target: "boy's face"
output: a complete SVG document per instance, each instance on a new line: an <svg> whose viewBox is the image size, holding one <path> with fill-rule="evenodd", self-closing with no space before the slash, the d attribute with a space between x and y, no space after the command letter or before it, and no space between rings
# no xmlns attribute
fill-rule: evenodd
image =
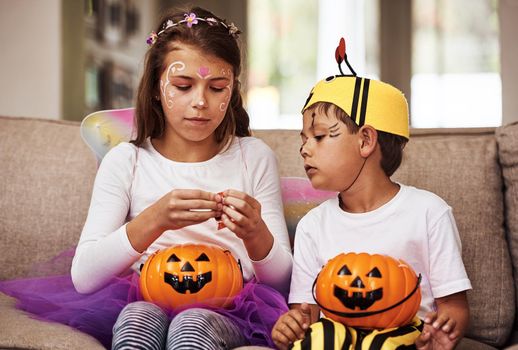
<svg viewBox="0 0 518 350"><path fill-rule="evenodd" d="M360 155L360 150L361 140L358 134L353 134L348 131L347 126L334 115L334 110L332 107L326 114L318 109L307 109L303 114L303 128L301 132L302 145L300 151L301 155L304 160L304 165L306 173L314 188L323 190L336 191L340 192L347 188L355 179L359 168L364 163L364 159Z"/></svg>

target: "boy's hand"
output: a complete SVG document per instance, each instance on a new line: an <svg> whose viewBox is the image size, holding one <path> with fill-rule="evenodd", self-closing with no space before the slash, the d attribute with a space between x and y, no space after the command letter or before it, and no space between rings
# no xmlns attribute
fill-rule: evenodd
<svg viewBox="0 0 518 350"><path fill-rule="evenodd" d="M453 349L459 340L460 336L460 332L456 327L456 321L446 314L441 314L440 316L435 312L431 312L426 315L424 321L425 325L424 326L423 331L416 341L415 343L417 350L449 350Z"/></svg>
<svg viewBox="0 0 518 350"><path fill-rule="evenodd" d="M424 325L422 334L418 338L415 343L418 350L449 350L454 348L464 335L469 323L469 306L467 300L466 292L464 291L435 299L437 306L437 312L431 312L426 315L424 319Z"/></svg>
<svg viewBox="0 0 518 350"><path fill-rule="evenodd" d="M311 312L309 304L305 303L302 303L299 308L295 308L282 315L277 321L272 330L272 338L278 349L284 350L286 349L297 340L304 338L305 332L309 328L311 321Z"/></svg>

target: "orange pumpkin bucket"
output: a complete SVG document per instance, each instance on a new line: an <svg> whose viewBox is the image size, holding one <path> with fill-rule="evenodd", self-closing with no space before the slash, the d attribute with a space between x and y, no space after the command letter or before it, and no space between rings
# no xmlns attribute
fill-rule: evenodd
<svg viewBox="0 0 518 350"><path fill-rule="evenodd" d="M327 262L315 280L313 287L315 301L320 307L325 316L343 324L349 326L367 329L383 329L402 326L410 323L418 311L421 300L420 282L421 276L417 277L412 268L403 261L385 255L361 253L342 253Z"/></svg>
<svg viewBox="0 0 518 350"><path fill-rule="evenodd" d="M174 246L156 252L149 257L141 269L140 282L140 289L144 300L154 303L166 309L173 309L195 303L201 303L217 307L224 307L229 305L233 297L243 289L243 277L241 267L229 251L216 246L196 244L186 244Z"/></svg>

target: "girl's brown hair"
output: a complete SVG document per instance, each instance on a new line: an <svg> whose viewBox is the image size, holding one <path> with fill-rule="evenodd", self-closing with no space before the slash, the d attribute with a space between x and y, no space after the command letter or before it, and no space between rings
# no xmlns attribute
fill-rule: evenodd
<svg viewBox="0 0 518 350"><path fill-rule="evenodd" d="M156 138L163 136L166 123L159 96L159 85L160 77L165 68L165 58L175 43L181 43L193 46L205 53L219 58L231 65L233 69L234 78L232 94L224 119L215 131L216 142L226 144L228 140L234 136L251 136L249 117L243 106L240 88L239 76L241 71L241 53L237 40L221 22L226 22L208 11L199 7L188 9L171 11L162 18L155 32L159 32L164 28L167 21L171 20L175 23L185 18L185 14L195 13L198 18L213 18L219 23L211 24L201 21L189 28L185 23L169 28L159 35L155 43L150 47L145 56L144 71L138 87L135 114L135 123L137 131L136 138L130 142L140 147L147 137Z"/></svg>

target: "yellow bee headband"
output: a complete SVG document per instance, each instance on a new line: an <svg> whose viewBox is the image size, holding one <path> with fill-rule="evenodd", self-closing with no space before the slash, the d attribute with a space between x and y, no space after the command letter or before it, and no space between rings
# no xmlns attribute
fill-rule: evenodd
<svg viewBox="0 0 518 350"><path fill-rule="evenodd" d="M401 91L391 85L380 81L358 77L348 62L345 47L345 42L342 37L336 50L335 55L341 75L331 76L318 82L313 88L303 108L302 113L316 102L327 102L336 105L349 115L354 122L360 127L367 124L380 131L402 136L409 139L408 107L406 99ZM352 74L346 75L342 73L341 64L344 60Z"/></svg>

